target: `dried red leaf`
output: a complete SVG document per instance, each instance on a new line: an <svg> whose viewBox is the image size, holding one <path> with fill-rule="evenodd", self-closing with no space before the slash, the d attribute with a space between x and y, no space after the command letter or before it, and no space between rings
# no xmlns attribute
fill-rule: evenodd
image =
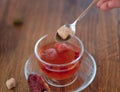
<svg viewBox="0 0 120 92"><path fill-rule="evenodd" d="M42 77L35 74L30 74L28 78L28 82L29 86L31 92L50 92L50 89L48 85L47 85Z"/></svg>

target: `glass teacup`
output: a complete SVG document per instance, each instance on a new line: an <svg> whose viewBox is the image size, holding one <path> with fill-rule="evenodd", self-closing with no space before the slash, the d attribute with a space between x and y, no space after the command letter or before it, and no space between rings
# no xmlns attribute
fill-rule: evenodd
<svg viewBox="0 0 120 92"><path fill-rule="evenodd" d="M58 87L63 87L71 84L74 83L77 78L77 72L80 66L82 59L82 57L84 53L84 47L82 42L77 36L73 36L70 40L60 43L62 42L57 42L55 38L55 34L53 33L49 34L48 34L42 37L36 42L34 50L35 51L35 55L37 59L39 66L47 82L51 85Z"/></svg>

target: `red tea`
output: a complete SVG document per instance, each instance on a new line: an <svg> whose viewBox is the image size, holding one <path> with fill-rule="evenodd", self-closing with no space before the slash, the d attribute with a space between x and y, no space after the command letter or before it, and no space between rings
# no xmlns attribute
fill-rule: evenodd
<svg viewBox="0 0 120 92"><path fill-rule="evenodd" d="M67 63L74 62L72 61L79 57L80 52L81 52L80 48L69 43L51 43L47 44L40 48L39 53L40 56L42 60L50 64L44 64L39 61L38 62L40 66L40 67L44 74L50 78L56 79L57 80L61 80L66 79L72 76L78 69L80 65L81 61L81 59L77 62L69 64ZM62 64L64 66L58 66ZM52 65L55 64L57 65Z"/></svg>

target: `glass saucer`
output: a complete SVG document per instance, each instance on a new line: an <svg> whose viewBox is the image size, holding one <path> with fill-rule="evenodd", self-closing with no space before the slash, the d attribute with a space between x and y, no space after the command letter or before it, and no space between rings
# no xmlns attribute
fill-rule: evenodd
<svg viewBox="0 0 120 92"><path fill-rule="evenodd" d="M95 77L96 73L96 63L92 55L86 51L85 51L82 62L77 73L78 75L77 74L77 79L70 85L63 87L57 87L47 84L50 86L51 92L79 92L83 90L89 86L92 82ZM37 63L37 61L34 55L31 55L29 59L26 61L24 69L24 72L26 80L28 79L29 74L37 74L44 77Z"/></svg>

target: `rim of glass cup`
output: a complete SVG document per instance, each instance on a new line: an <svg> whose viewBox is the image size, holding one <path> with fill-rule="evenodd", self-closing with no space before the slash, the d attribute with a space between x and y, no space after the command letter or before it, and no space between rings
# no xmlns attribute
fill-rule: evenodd
<svg viewBox="0 0 120 92"><path fill-rule="evenodd" d="M47 65L54 66L59 66L57 67L61 66L65 66L76 63L78 60L79 62L79 59L83 56L84 52L84 46L81 40L80 41L80 37L79 39L78 37L74 35L73 37L76 39L78 39L76 40L80 43L81 47L81 52L78 58L77 58L71 62L63 64L55 64L47 63L46 61L42 60L38 53L38 46L41 41L49 35L50 34L47 34L45 35L38 39L38 40L35 45L34 50L35 55L39 61L40 62L41 62Z"/></svg>

